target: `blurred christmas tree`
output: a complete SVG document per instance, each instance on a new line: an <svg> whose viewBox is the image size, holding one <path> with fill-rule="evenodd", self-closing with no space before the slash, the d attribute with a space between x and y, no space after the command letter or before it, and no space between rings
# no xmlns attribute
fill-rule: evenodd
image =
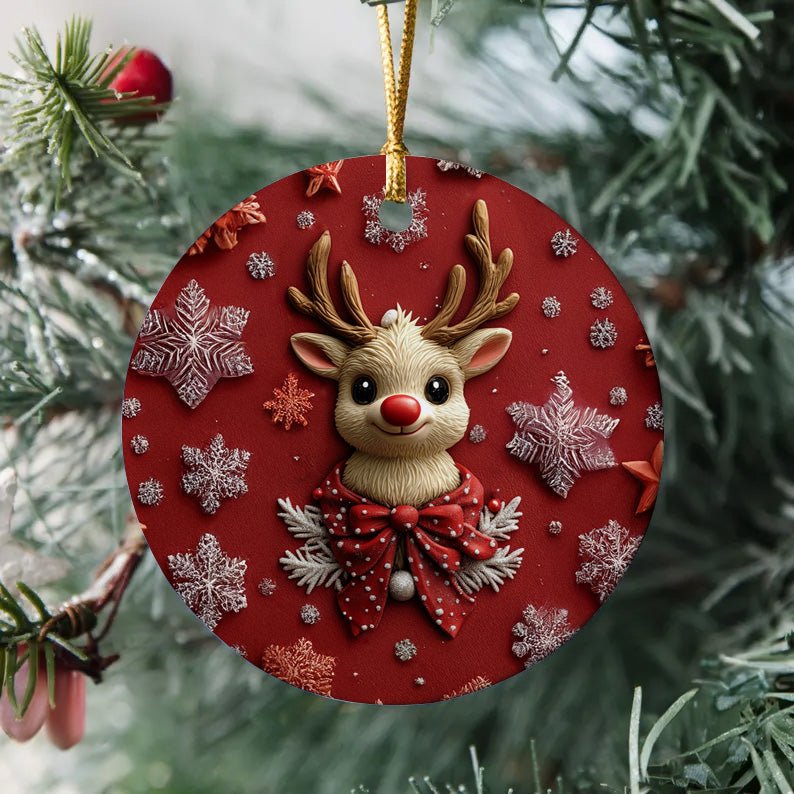
<svg viewBox="0 0 794 794"><path fill-rule="evenodd" d="M794 176L793 6L784 0L572 0L565 3L433 0L427 19L443 36L458 37L482 86L476 112L464 117L435 100L433 134L409 128L411 151L465 159L534 193L571 219L610 261L643 313L664 382L668 440L664 484L649 538L611 603L569 644L527 674L467 698L426 707L377 709L322 701L269 679L221 646L193 619L147 557L124 591L140 555L119 457L117 412L123 373L142 312L177 256L214 215L265 182L315 162L376 149L381 132L339 122L345 140L282 140L261 129L224 128L183 108L165 125L145 123L153 100L117 94L111 86L136 53L89 54L89 26L72 22L51 57L35 31L22 36L16 77L3 79L0 227L2 461L5 491L0 531L0 665L6 724L17 713L50 707L29 666L40 659L41 675L55 684L68 668L96 677L120 653L101 686L89 688L87 738L65 757L38 745L30 790L99 791L241 791L340 792L361 784L373 791L438 790L424 774L456 784L468 778L467 746L477 746L472 793L485 791L480 761L492 791L512 785L519 791L595 789L790 792L794 775L794 474L794 356L791 181ZM526 74L539 53L548 53L548 69L582 122L551 134L534 123ZM574 71L576 49L593 34L611 43L608 59L584 76ZM525 123L479 122L506 105L525 110ZM575 35L561 43L554 27L574 16ZM64 611L45 607L76 592L82 595ZM122 540L93 586L91 571ZM11 518L14 472L21 485Z"/></svg>

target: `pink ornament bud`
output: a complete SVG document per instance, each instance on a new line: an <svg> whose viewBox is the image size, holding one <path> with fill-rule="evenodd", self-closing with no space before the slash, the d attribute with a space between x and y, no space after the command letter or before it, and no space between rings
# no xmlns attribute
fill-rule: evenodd
<svg viewBox="0 0 794 794"><path fill-rule="evenodd" d="M40 661L35 690L28 708L21 719L17 718L13 707L4 688L0 700L0 728L12 739L19 742L25 742L33 738L43 725L49 709L46 673L42 659ZM21 667L14 678L14 690L18 704L24 698L24 694L28 685L30 668L27 660ZM19 647L19 654L23 653L25 648Z"/></svg>
<svg viewBox="0 0 794 794"><path fill-rule="evenodd" d="M49 739L54 745L62 750L66 750L74 746L82 739L85 729L86 703L86 690L85 675L56 665L55 680L55 708L49 710L46 721L46 731Z"/></svg>

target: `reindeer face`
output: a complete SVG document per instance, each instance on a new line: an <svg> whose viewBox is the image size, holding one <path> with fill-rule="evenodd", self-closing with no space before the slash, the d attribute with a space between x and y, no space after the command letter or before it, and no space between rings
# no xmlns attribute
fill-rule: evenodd
<svg viewBox="0 0 794 794"><path fill-rule="evenodd" d="M462 265L455 265L450 271L446 294L437 315L423 327L400 309L387 313L379 327L374 326L364 310L353 269L344 261L340 273L342 299L352 322L344 320L335 306L328 287L327 267L331 244L329 232L325 231L312 248L307 263L307 275L311 289L309 297L295 287L289 287L288 296L294 307L331 328L333 336L302 332L291 337L292 348L303 363L315 373L338 381L339 389L335 413L336 427L343 438L357 450L380 458L425 457L444 451L461 439L467 429L469 410L464 397L464 381L489 370L501 360L511 343L511 332L501 328L476 329L486 321L503 316L512 310L520 297L514 293L500 301L497 296L512 267L513 254L505 248L494 262L490 244L488 211L484 201L476 201L473 213L474 233L466 236L465 245L478 266L479 288L473 304L463 319L453 324L465 290L466 274Z"/></svg>
<svg viewBox="0 0 794 794"><path fill-rule="evenodd" d="M333 337L316 334L297 334L291 338L293 349L304 364L317 374L337 380L339 385L335 414L337 431L354 449L379 457L422 457L446 450L462 438L468 426L469 409L464 396L464 383L468 378L486 371L500 361L509 346L512 334L505 329L495 328L472 332L453 346L444 346L423 337L415 321L400 309L396 317L384 327L377 328L375 338L359 346L351 347Z"/></svg>

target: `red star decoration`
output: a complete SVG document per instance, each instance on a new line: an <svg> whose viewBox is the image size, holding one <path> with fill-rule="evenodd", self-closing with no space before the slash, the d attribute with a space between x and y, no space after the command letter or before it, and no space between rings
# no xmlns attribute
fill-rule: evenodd
<svg viewBox="0 0 794 794"><path fill-rule="evenodd" d="M309 182L306 192L306 196L310 197L314 195L321 189L325 188L341 194L342 190L338 179L339 171L341 170L344 160L333 161L306 169L305 173L310 177Z"/></svg>
<svg viewBox="0 0 794 794"><path fill-rule="evenodd" d="M273 391L274 398L263 403L264 408L272 412L272 420L274 424L283 424L286 430L290 430L293 424L299 424L305 428L308 424L307 413L313 409L311 401L315 394L298 386L298 379L294 373L289 373L281 387L276 387Z"/></svg>
<svg viewBox="0 0 794 794"><path fill-rule="evenodd" d="M656 446L649 461L637 461L623 462L622 466L634 477L644 485L635 513L639 514L645 512L653 507L657 497L663 461L664 442L660 441Z"/></svg>
<svg viewBox="0 0 794 794"><path fill-rule="evenodd" d="M204 232L188 250L188 255L197 255L203 253L211 239L221 250L230 250L238 244L238 233L241 228L251 224L266 223L266 218L260 209L260 205L255 195L251 195L236 205L223 215Z"/></svg>
<svg viewBox="0 0 794 794"><path fill-rule="evenodd" d="M640 352L644 352L645 356L645 366L649 368L656 366L655 358L651 347L647 340L642 338L635 347L635 351Z"/></svg>

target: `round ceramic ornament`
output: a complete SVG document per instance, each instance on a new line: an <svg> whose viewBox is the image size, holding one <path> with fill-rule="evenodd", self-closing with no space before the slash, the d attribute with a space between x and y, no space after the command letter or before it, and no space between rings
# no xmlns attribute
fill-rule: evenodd
<svg viewBox="0 0 794 794"><path fill-rule="evenodd" d="M637 551L650 516L661 472L663 417L656 369L638 317L614 275L581 235L542 203L500 179L443 161L408 157L410 224L397 232L381 223L385 157L374 156L327 163L287 177L239 203L211 226L180 260L153 302L133 350L123 406L123 437L128 481L150 548L170 582L205 625L263 671L311 692L355 702L402 704L446 699L489 686L524 670L570 639L612 592Z"/></svg>

